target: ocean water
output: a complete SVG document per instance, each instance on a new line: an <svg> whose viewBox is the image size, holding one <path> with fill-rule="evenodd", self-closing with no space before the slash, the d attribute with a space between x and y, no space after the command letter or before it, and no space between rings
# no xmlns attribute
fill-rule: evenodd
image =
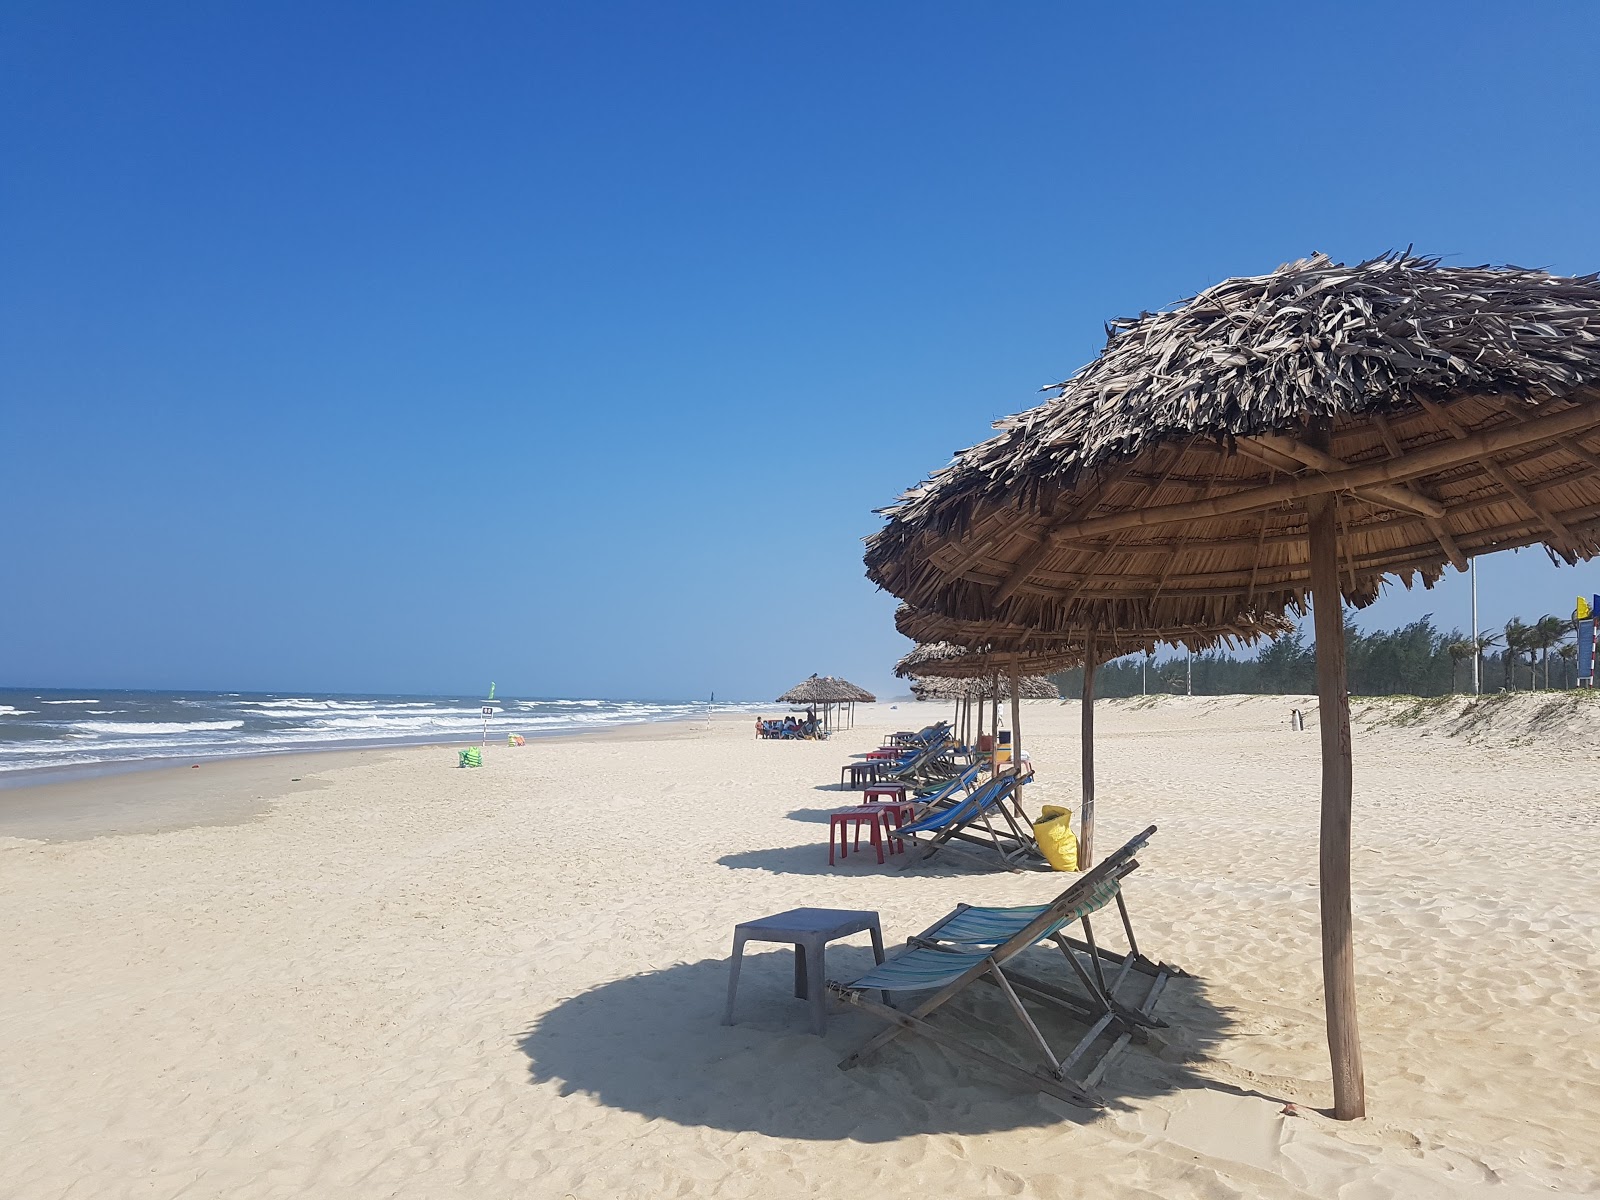
<svg viewBox="0 0 1600 1200"><path fill-rule="evenodd" d="M283 751L472 740L484 734L483 706L494 709L488 721L489 741L504 743L509 733L531 737L653 721L703 716L724 706L593 700L532 700L415 696L368 696L320 694L227 694L188 692L0 690L0 784L30 781L35 773L128 768L173 760L185 761Z"/></svg>

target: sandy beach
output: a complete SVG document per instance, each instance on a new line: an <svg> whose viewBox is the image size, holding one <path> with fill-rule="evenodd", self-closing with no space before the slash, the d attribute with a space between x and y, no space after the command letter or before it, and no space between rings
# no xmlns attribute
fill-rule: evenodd
<svg viewBox="0 0 1600 1200"><path fill-rule="evenodd" d="M1588 781L1600 757L1559 711L1535 727L1531 700L1475 725L1445 705L1420 713L1356 706L1355 920L1370 1117L1340 1125L1314 1111L1329 1101L1316 909L1318 736L1289 731L1290 698L1227 697L1106 702L1099 708L1099 847L1106 851L1150 823L1160 828L1125 890L1144 952L1183 968L1160 1007L1171 1027L1116 1059L1095 1112L1019 1091L931 1045L903 1040L849 1073L836 1063L876 1028L864 1014L836 1011L825 1040L810 1036L785 949L751 945L735 1027L720 1025L731 930L736 922L803 905L877 910L891 946L958 903L1039 903L1061 890L1063 876L879 865L869 854L828 866L826 813L856 798L836 791L840 764L892 731L945 716L946 705L867 706L829 743L757 742L744 715L486 750L483 770L459 770L444 746L274 759L11 792L0 820L0 1028L0 1195L8 1197L648 1197L671 1196L1522 1197L1593 1193L1600 1185L1600 906L1600 820ZM1040 774L1028 802L1077 805L1077 705L1029 702L1022 735ZM1021 1050L994 993L963 1002L964 1021L989 1044ZM863 937L829 950L836 975L871 961Z"/></svg>

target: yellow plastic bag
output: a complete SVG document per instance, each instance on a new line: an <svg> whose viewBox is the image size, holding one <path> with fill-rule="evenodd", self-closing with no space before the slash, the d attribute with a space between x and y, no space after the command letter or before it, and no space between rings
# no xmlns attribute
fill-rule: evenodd
<svg viewBox="0 0 1600 1200"><path fill-rule="evenodd" d="M1060 871L1077 871L1079 867L1078 843L1071 827L1071 810L1057 806L1047 805L1042 807L1040 819L1033 824L1033 831L1040 850L1053 869Z"/></svg>

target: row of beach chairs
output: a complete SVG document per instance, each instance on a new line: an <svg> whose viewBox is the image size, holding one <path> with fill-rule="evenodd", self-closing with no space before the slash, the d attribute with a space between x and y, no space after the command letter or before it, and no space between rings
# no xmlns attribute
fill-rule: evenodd
<svg viewBox="0 0 1600 1200"><path fill-rule="evenodd" d="M826 993L883 1022L884 1028L840 1063L852 1068L901 1035L921 1036L1002 1076L1080 1106L1099 1107L1097 1087L1111 1060L1129 1044L1147 1041L1149 1030L1165 1025L1154 1012L1169 979L1184 972L1143 956L1136 939L1122 887L1156 829L1153 825L1070 883L1048 904L999 907L962 904L907 940L903 951L854 978L827 980ZM958 744L947 722L891 735L878 750L843 768L841 787L862 789L868 808L894 811L894 826L881 831L884 841L909 846L907 866L944 854L967 856L980 865L1016 871L1047 868L1019 799L1032 770L996 770L992 760ZM1024 1050L1018 1058L1005 1058L974 1042L951 1003L980 981L1000 991ZM1097 942L1091 918L1112 906L1117 911L1128 950L1119 953ZM1075 1022L1065 1040L1053 1039L1041 1021L1044 1008L1064 1013ZM855 816L855 809L842 809L834 818ZM824 995L815 993L819 1015Z"/></svg>
<svg viewBox="0 0 1600 1200"><path fill-rule="evenodd" d="M1020 804L1019 793L1032 775L998 771L983 778L984 758L957 744L947 723L940 723L915 732L896 733L863 760L846 764L841 773L841 788L862 788L868 801L888 795L895 803L880 806L887 822L891 809L897 822L892 830L875 831L874 842L890 836L898 843L910 838L917 847L907 866L941 853L967 853L970 845L994 851L1007 870L1038 869L1046 866ZM911 821L902 819L907 801L916 804Z"/></svg>

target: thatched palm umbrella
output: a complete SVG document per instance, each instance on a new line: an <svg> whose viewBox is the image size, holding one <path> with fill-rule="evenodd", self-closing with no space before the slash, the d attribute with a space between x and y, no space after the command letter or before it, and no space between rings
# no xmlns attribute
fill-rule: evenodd
<svg viewBox="0 0 1600 1200"><path fill-rule="evenodd" d="M1368 605L1388 575L1429 585L1473 554L1539 543L1568 564L1600 550L1600 282L1516 268L1445 268L1430 259L1391 255L1349 268L1319 255L1258 278L1227 280L1173 310L1111 324L1106 349L1043 405L997 424L1000 435L967 451L896 505L868 548L869 576L903 599L953 616L1060 625L1064 607L1091 621L1128 624L1158 608L1218 617L1243 598L1272 612L1301 608L1308 591L1314 600L1323 760L1320 872L1325 990L1337 1117L1365 1112L1355 999L1349 880L1351 772L1341 600Z"/></svg>
<svg viewBox="0 0 1600 1200"><path fill-rule="evenodd" d="M992 700L996 694L1010 695L1011 691L1008 681L1001 679L998 685L991 679L973 678L922 677L912 676L909 680L912 693L922 700L945 700L971 697ZM1017 693L1022 699L1043 700L1060 700L1060 691L1046 676L1022 675Z"/></svg>
<svg viewBox="0 0 1600 1200"><path fill-rule="evenodd" d="M1105 636L1092 628L1075 633L1044 631L997 621L975 621L946 617L903 604L896 610L897 631L918 641L958 645L1009 663L1014 681L1022 662L1028 661L1034 670L1045 672L1082 667L1081 746L1080 864L1086 867L1093 864L1095 809L1094 716L1094 683L1097 666L1128 654L1153 651L1157 644L1181 645L1200 652L1222 645L1233 648L1290 632L1293 624L1282 617L1244 610L1225 626L1178 626L1149 630L1125 629ZM1012 691L1013 739L1019 738L1020 718L1016 687Z"/></svg>
<svg viewBox="0 0 1600 1200"><path fill-rule="evenodd" d="M1081 660L1072 647L1040 647L1004 655L991 654L988 647L966 647L935 640L916 646L894 668L898 676L916 681L937 678L966 681L966 686L957 689L958 725L964 723L960 714L963 706L968 710L975 699L978 703L977 737L983 737L985 703L992 706L991 730L997 737L1000 699L1010 697L1012 713L1012 763L1020 770L1020 699L1059 698L1059 690L1043 676L1050 672L1071 668Z"/></svg>
<svg viewBox="0 0 1600 1200"><path fill-rule="evenodd" d="M813 706L822 705L825 727L829 726L833 705L852 705L858 702L872 703L876 699L871 693L843 679L813 674L777 698L777 702Z"/></svg>
<svg viewBox="0 0 1600 1200"><path fill-rule="evenodd" d="M997 729L997 716L1000 700L1011 698L1013 719L1013 761L1020 767L1020 741L1017 736L1019 700L1058 700L1061 694L1055 684L1043 674L1014 673L1009 676L998 672L994 660L952 646L936 644L917 647L897 665L897 673L907 680L916 699L954 701L957 736L964 741L972 740L972 717L975 704L977 712L976 735L982 736L984 707L989 704L996 716L992 723ZM1064 659L1057 657L1029 662L1030 670L1060 670L1067 666ZM916 674L918 664L929 667L928 675Z"/></svg>

